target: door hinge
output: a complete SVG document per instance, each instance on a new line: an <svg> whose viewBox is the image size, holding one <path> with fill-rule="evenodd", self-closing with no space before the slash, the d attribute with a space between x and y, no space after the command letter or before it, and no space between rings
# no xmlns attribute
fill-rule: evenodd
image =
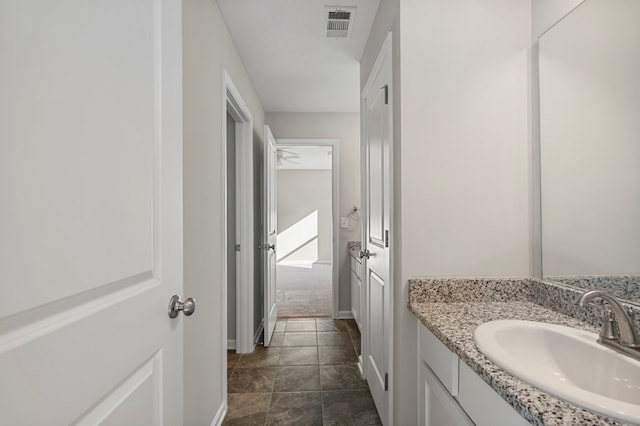
<svg viewBox="0 0 640 426"><path fill-rule="evenodd" d="M235 251L239 252L240 250L240 244L236 244L235 247Z"/></svg>
<svg viewBox="0 0 640 426"><path fill-rule="evenodd" d="M385 230L385 238L384 236L385 243L385 247L389 248L389 230Z"/></svg>
<svg viewBox="0 0 640 426"><path fill-rule="evenodd" d="M380 88L384 90L384 104L387 105L388 103L388 85L385 85Z"/></svg>
<svg viewBox="0 0 640 426"><path fill-rule="evenodd" d="M388 380L389 382L389 377L388 373L385 373L384 384L384 390L387 391L388 391L389 385Z"/></svg>

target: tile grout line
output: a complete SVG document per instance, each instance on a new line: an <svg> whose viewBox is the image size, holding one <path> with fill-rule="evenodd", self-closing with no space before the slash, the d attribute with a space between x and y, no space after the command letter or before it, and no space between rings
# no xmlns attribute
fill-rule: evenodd
<svg viewBox="0 0 640 426"><path fill-rule="evenodd" d="M269 401L266 415L264 425L267 426L268 424L269 416L271 409L271 405L273 398L273 392L271 392L269 397ZM275 379L274 381L274 386L275 384Z"/></svg>
<svg viewBox="0 0 640 426"><path fill-rule="evenodd" d="M265 417L265 421L264 425L267 426L269 418L269 415L271 411L271 404L273 400L273 395L276 382L279 372L279 367L278 367L280 359L281 352L281 348L278 354L278 359L276 365L276 375L274 379L269 398L269 402L266 415Z"/></svg>
<svg viewBox="0 0 640 426"><path fill-rule="evenodd" d="M319 385L320 391L320 400L321 416L321 420L324 425L325 418L324 399L322 385L322 377L320 367L320 362L319 358L320 352L320 348L318 345L317 350L318 372ZM318 321L316 317L316 331L318 327Z"/></svg>
<svg viewBox="0 0 640 426"><path fill-rule="evenodd" d="M296 330L287 332L287 326L289 319L285 320L285 328L282 332L283 341L286 333L304 333L315 332L315 346L309 346L309 348L315 348L315 365L318 376L319 384L319 398L321 419L324 424L326 416L324 398L326 392L345 392L345 394L352 394L361 392L367 388L347 389L323 390L323 386L321 372L323 365L320 365L320 349L343 349L357 356L356 343L357 338L356 333L359 334L359 330L353 328L342 322L333 322L333 328L330 321L328 324L323 324L323 331L319 331L320 326L319 323L325 319L315 318L309 318L310 322L315 320L315 331L303 330ZM277 348L276 364L275 366L276 374L268 396L268 405L265 416L265 425L269 424L275 395L275 385L282 367L304 367L306 364L281 365L283 355L282 351L286 349L294 351L306 346L300 346L296 345L287 347L283 346L276 348L274 345L274 352ZM320 335L322 332L337 334L343 336L345 333L350 339L342 339L342 343L338 345L334 344L325 344L321 346ZM332 363L328 363L325 367L351 366L351 363L345 363L343 358L337 357ZM286 394L315 393L313 390L282 390L280 393ZM231 376L235 375L236 371L239 367L240 361L240 357L232 367ZM260 368L258 367L245 366L248 368ZM347 326L341 329L343 323ZM335 325L340 323L340 328Z"/></svg>

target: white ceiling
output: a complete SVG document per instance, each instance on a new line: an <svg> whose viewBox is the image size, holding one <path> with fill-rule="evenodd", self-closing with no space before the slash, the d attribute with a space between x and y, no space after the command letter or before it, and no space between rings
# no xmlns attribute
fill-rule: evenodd
<svg viewBox="0 0 640 426"><path fill-rule="evenodd" d="M277 170L331 170L332 166L332 147L324 146L277 146L277 155L278 159L277 166Z"/></svg>
<svg viewBox="0 0 640 426"><path fill-rule="evenodd" d="M238 50L266 112L359 112L359 62L380 0L217 0L220 8ZM351 39L330 39L326 37L326 6L357 6Z"/></svg>

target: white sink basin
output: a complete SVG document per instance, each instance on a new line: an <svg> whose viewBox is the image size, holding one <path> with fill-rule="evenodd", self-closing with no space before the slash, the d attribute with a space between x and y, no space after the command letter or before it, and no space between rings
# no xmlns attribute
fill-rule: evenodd
<svg viewBox="0 0 640 426"><path fill-rule="evenodd" d="M477 327L474 333L475 344L485 356L506 371L556 397L615 419L636 424L640 423L640 362L618 353L597 343L598 335L593 333L558 325L516 320L501 320L485 323Z"/></svg>

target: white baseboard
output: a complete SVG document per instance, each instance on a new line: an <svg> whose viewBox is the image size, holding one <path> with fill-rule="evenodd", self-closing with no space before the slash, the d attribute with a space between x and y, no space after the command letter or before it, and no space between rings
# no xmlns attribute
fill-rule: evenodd
<svg viewBox="0 0 640 426"><path fill-rule="evenodd" d="M364 371L363 368L362 355L359 355L358 357L358 361L357 366L359 370L360 374L363 379L365 379Z"/></svg>
<svg viewBox="0 0 640 426"><path fill-rule="evenodd" d="M227 342L227 350L236 350L236 340L234 339L228 339Z"/></svg>
<svg viewBox="0 0 640 426"><path fill-rule="evenodd" d="M353 315L351 311L352 310L345 310L343 311L338 311L338 319L353 319Z"/></svg>
<svg viewBox="0 0 640 426"><path fill-rule="evenodd" d="M254 335L254 343L257 343L264 328L264 318L260 323Z"/></svg>
<svg viewBox="0 0 640 426"><path fill-rule="evenodd" d="M211 426L220 426L222 423L226 415L227 409L227 403L226 398L225 400L220 406L211 424Z"/></svg>

